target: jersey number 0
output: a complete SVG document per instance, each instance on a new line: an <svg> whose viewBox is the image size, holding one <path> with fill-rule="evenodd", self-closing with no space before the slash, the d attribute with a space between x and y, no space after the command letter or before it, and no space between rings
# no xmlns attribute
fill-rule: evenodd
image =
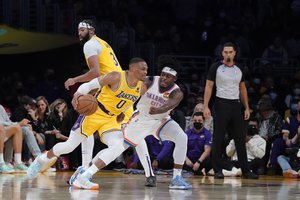
<svg viewBox="0 0 300 200"><path fill-rule="evenodd" d="M125 105L126 101L127 100L121 100L116 106L117 109L120 109Z"/></svg>

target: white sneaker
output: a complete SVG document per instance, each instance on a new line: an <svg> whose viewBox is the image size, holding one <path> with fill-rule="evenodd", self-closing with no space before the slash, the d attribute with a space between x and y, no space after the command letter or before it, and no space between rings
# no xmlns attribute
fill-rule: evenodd
<svg viewBox="0 0 300 200"><path fill-rule="evenodd" d="M223 169L222 172L225 177L229 177L234 176L232 172L232 171L227 170Z"/></svg>
<svg viewBox="0 0 300 200"><path fill-rule="evenodd" d="M239 168L233 167L231 171L232 172L232 176L242 176L242 173L241 168Z"/></svg>
<svg viewBox="0 0 300 200"><path fill-rule="evenodd" d="M42 155L40 158L40 159L43 163L41 167L39 172L43 173L44 172L50 168L50 167L54 165L57 160L57 157L56 156L49 159L48 157L47 159L47 152L48 152L48 151L43 154Z"/></svg>
<svg viewBox="0 0 300 200"><path fill-rule="evenodd" d="M73 186L78 189L96 190L100 189L99 188L99 185L96 183L94 183L90 181L92 177L93 176L89 173L86 173L86 176L85 173L83 174L78 174L78 175L74 182L73 181Z"/></svg>

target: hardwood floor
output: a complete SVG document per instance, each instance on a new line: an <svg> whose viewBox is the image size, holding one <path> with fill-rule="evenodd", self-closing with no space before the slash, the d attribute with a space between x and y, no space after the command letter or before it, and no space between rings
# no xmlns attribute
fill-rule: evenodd
<svg viewBox="0 0 300 200"><path fill-rule="evenodd" d="M25 174L0 174L0 199L7 200L17 200L24 199L29 200L60 199L65 200L69 199L78 200L91 200L96 199L119 200L127 200L131 199L136 200L169 200L199 199L203 200L210 199L223 199L228 200L235 199L239 200L241 199L250 200L269 199L273 200L278 199L300 199L300 179L285 179L280 176L262 176L257 180L248 180L239 178L227 177L223 180L216 180L212 177L194 176L190 177L186 177L186 180L193 185L193 189L188 191L174 190L169 190L168 187L171 177L170 175L157 175L157 187L153 188L148 188L144 187L144 181L145 179L143 175L128 175L121 172L109 171L103 171L95 176L93 181L99 183L100 187L99 191L79 190L74 189L68 186L66 182L73 172L49 172L45 174L40 174L35 180L27 180Z"/></svg>

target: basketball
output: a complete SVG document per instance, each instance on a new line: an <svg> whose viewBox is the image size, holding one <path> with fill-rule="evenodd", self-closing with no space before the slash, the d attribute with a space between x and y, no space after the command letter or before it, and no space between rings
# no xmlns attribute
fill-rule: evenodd
<svg viewBox="0 0 300 200"><path fill-rule="evenodd" d="M89 94L86 94L78 97L78 102L76 110L79 114L86 115L92 115L97 110L98 106L98 105L97 101L95 97Z"/></svg>

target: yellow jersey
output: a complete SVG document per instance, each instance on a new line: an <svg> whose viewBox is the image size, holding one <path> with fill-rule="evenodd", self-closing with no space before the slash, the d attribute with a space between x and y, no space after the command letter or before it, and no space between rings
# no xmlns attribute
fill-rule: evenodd
<svg viewBox="0 0 300 200"><path fill-rule="evenodd" d="M122 70L121 75L121 79L119 87L116 91L112 91L110 87L106 84L96 95L97 101L98 99L98 104L101 110L108 115L113 116L117 116L127 108L133 105L139 98L142 85L142 81L139 81L137 85L133 88L128 86L127 84L126 77L126 72Z"/></svg>
<svg viewBox="0 0 300 200"><path fill-rule="evenodd" d="M121 72L122 70L122 69L114 52L110 45L106 42L100 38L96 36L93 37L101 44L102 50L99 56L98 55L98 59L100 66L100 74L101 76L106 74L112 71L117 71ZM87 64L87 58L85 58Z"/></svg>

